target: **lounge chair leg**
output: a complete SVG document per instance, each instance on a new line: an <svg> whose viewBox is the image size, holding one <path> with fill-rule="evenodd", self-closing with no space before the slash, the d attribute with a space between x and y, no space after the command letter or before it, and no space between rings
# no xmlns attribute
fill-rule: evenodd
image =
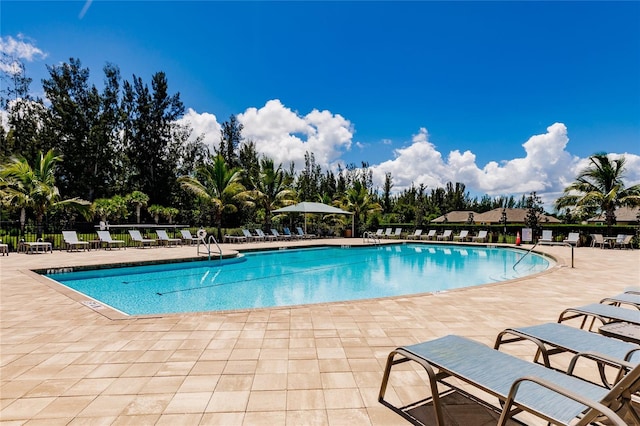
<svg viewBox="0 0 640 426"><path fill-rule="evenodd" d="M439 393L437 383L437 376L430 365L421 359L413 357L410 353L399 348L389 354L385 368L379 394L378 401L384 405L390 408L397 413L400 414L409 419L407 415L401 410L394 407L386 401L384 399L389 378L392 366L401 363L409 361L414 361L420 364L425 370L429 377L434 414L437 425L444 426L443 415L439 397ZM395 355L400 355L404 357L397 360L394 360Z"/></svg>

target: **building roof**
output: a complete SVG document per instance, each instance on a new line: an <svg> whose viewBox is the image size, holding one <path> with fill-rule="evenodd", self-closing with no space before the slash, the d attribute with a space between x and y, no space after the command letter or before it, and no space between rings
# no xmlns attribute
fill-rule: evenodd
<svg viewBox="0 0 640 426"><path fill-rule="evenodd" d="M465 223L468 221L470 213L473 213L474 218L474 222L478 222L476 218L479 213L472 211L452 211L435 219L431 220L431 223ZM446 216L446 221L444 220Z"/></svg>
<svg viewBox="0 0 640 426"><path fill-rule="evenodd" d="M497 208L487 212L474 215L474 221L477 223L500 223L502 216L503 208ZM507 223L525 223L528 209L507 208L506 211L507 219ZM541 223L561 223L561 221L555 217L544 214L541 214L539 221Z"/></svg>
<svg viewBox="0 0 640 426"><path fill-rule="evenodd" d="M616 222L636 222L638 219L638 215L640 211L640 207L620 207L615 210ZM604 213L586 220L589 222L604 222L606 221Z"/></svg>

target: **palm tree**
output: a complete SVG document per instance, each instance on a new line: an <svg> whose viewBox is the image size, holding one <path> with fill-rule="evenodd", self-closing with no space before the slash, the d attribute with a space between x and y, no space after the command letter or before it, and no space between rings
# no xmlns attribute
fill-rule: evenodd
<svg viewBox="0 0 640 426"><path fill-rule="evenodd" d="M631 207L640 205L640 185L635 185L625 189L623 181L626 161L624 155L614 160L605 153L596 153L589 158L590 165L580 172L575 181L564 190L564 195L557 200L555 206L558 210L567 207L576 207L578 212L589 213L600 212L605 214L607 226L615 225L615 209L621 206L627 206Z"/></svg>
<svg viewBox="0 0 640 426"><path fill-rule="evenodd" d="M141 211L142 207L146 206L149 200L149 196L141 191L134 191L127 196L127 201L134 205L136 209L136 213L137 223L140 223Z"/></svg>
<svg viewBox="0 0 640 426"><path fill-rule="evenodd" d="M382 207L375 200L373 196L364 184L360 180L355 180L350 188L346 190L340 204L343 209L354 213L354 228L359 234L360 228L360 223L366 223L367 217L370 214L382 211Z"/></svg>
<svg viewBox="0 0 640 426"><path fill-rule="evenodd" d="M198 168L196 174L199 177L189 176L179 177L178 181L184 189L191 192L207 202L211 203L214 209L216 226L219 240L222 238L222 221L223 213L235 213L237 210L236 202L242 201L242 195L247 193L241 182L242 178L242 171L239 167L229 168L221 155L218 155L214 158L212 163L206 164Z"/></svg>
<svg viewBox="0 0 640 426"><path fill-rule="evenodd" d="M123 196L116 195L110 198L102 198L94 200L92 207L94 214L98 216L105 224L108 220L113 219L127 218L129 213L127 207L127 202Z"/></svg>
<svg viewBox="0 0 640 426"><path fill-rule="evenodd" d="M279 208L294 204L295 192L290 186L290 181L280 165L276 168L272 159L263 157L260 161L260 171L257 179L250 179L252 190L249 191L249 195L255 204L264 210L265 216L266 227L270 229L271 225L272 211Z"/></svg>
<svg viewBox="0 0 640 426"><path fill-rule="evenodd" d="M88 218L90 214L90 202L77 198L60 200L59 190L55 184L55 175L58 163L62 161L62 156L57 155L53 149L44 154L40 151L35 167L31 166L23 156L14 156L0 168L0 175L4 181L2 195L4 202L13 204L21 209L20 220L22 229L24 229L27 209L32 209L35 215L37 226L38 237L42 238L42 220L49 209L60 207L72 207Z"/></svg>

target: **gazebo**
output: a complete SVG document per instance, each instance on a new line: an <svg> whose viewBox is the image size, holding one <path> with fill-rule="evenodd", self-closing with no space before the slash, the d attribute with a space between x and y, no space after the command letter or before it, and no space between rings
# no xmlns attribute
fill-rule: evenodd
<svg viewBox="0 0 640 426"><path fill-rule="evenodd" d="M352 215L352 235L354 235L354 213L343 210L323 203L311 202L302 202L297 204L273 210L273 213L304 213L304 231L307 232L307 227L306 214L333 214Z"/></svg>

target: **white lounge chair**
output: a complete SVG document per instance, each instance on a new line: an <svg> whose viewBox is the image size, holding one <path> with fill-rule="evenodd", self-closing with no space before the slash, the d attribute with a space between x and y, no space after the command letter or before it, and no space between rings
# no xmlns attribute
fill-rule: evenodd
<svg viewBox="0 0 640 426"><path fill-rule="evenodd" d="M410 235L407 236L407 239L420 239L423 231L422 229L416 229L414 232L414 234Z"/></svg>
<svg viewBox="0 0 640 426"><path fill-rule="evenodd" d="M480 230L477 236L473 236L471 240L473 242L486 242L487 240L488 231L484 230Z"/></svg>
<svg viewBox="0 0 640 426"><path fill-rule="evenodd" d="M632 249L632 241L633 235L629 235L619 234L613 244L613 248L625 248Z"/></svg>
<svg viewBox="0 0 640 426"><path fill-rule="evenodd" d="M591 243L591 247L601 246L599 247L604 248L606 244L610 247L609 241L605 240L602 234L591 234L591 239L592 237Z"/></svg>
<svg viewBox="0 0 640 426"><path fill-rule="evenodd" d="M382 237L385 238L391 238L393 230L391 229L393 228L386 228L385 232Z"/></svg>
<svg viewBox="0 0 640 426"><path fill-rule="evenodd" d="M309 234L305 232L304 231L301 227L296 227L299 236L303 237L301 238L312 239L318 237L314 234Z"/></svg>
<svg viewBox="0 0 640 426"><path fill-rule="evenodd" d="M272 235L274 236L276 240L289 240L291 239L291 235L288 235L280 234L276 229L272 228L271 231Z"/></svg>
<svg viewBox="0 0 640 426"><path fill-rule="evenodd" d="M140 248L156 246L157 244L157 240L153 239L151 239L143 238L139 230L130 230L128 231L132 240L136 246Z"/></svg>
<svg viewBox="0 0 640 426"><path fill-rule="evenodd" d="M263 240L274 241L275 241L279 238L275 235L268 235L264 233L262 229L258 228L255 229L257 236Z"/></svg>
<svg viewBox="0 0 640 426"><path fill-rule="evenodd" d="M243 234L246 239L247 242L251 242L256 241L263 240L265 239L257 235L253 235L248 229L242 229Z"/></svg>
<svg viewBox="0 0 640 426"><path fill-rule="evenodd" d="M424 403L424 399L397 408L384 399L393 366L410 361L416 362L427 372L431 392L432 409L437 425L445 425L440 399L440 394L459 389L461 380L465 387L471 386L497 398L501 403L493 408L502 414L497 424L503 425L514 415L523 410L547 422L564 425L574 424L587 425L604 415L615 426L628 424L613 410L627 409L632 411L631 396L640 386L640 364L634 367L611 389L573 376L573 370L566 374L493 349L483 344L464 337L449 335L437 339L395 349L389 354L384 372L378 399L381 403L415 424L424 424L424 420L420 421L416 413ZM492 402L484 397L476 396L488 405Z"/></svg>
<svg viewBox="0 0 640 426"><path fill-rule="evenodd" d="M193 237L189 229L185 229L180 231L183 244L187 244L191 245L198 242L199 239L197 237Z"/></svg>
<svg viewBox="0 0 640 426"><path fill-rule="evenodd" d="M183 239L179 238L170 238L167 234L166 230L157 230L156 232L158 239L159 242L168 246L176 246L181 244Z"/></svg>
<svg viewBox="0 0 640 426"><path fill-rule="evenodd" d="M569 233L568 237L567 238L563 240L563 242L571 245L575 245L577 248L579 241L579 233Z"/></svg>
<svg viewBox="0 0 640 426"><path fill-rule="evenodd" d="M436 238L436 231L435 229L431 229L426 235L422 235L420 239L433 240Z"/></svg>
<svg viewBox="0 0 640 426"><path fill-rule="evenodd" d="M543 230L542 233L542 237L538 240L538 244L542 244L542 245L546 244L550 244L554 242L553 239L553 231L551 230Z"/></svg>
<svg viewBox="0 0 640 426"><path fill-rule="evenodd" d="M111 235L109 231L105 230L97 231L98 236L98 240L101 245L105 244L105 248L112 249L114 246L118 248L123 247L126 249L124 240L114 240Z"/></svg>
<svg viewBox="0 0 640 426"><path fill-rule="evenodd" d="M467 230L461 230L459 235L457 235L453 237L453 241L467 241L469 231Z"/></svg>
<svg viewBox="0 0 640 426"><path fill-rule="evenodd" d="M389 237L396 238L401 238L402 228L395 228L394 234Z"/></svg>
<svg viewBox="0 0 640 426"><path fill-rule="evenodd" d="M78 249L86 250L90 250L89 242L79 240L76 231L62 231L64 241L67 251L80 250Z"/></svg>
<svg viewBox="0 0 640 426"><path fill-rule="evenodd" d="M3 244L1 238L0 240L0 254L1 252L3 257L6 253L6 255L9 256L9 248L8 244L4 243Z"/></svg>
<svg viewBox="0 0 640 426"><path fill-rule="evenodd" d="M443 234L437 236L437 240L442 241L444 241L451 240L452 236L452 230L445 230L443 233Z"/></svg>

